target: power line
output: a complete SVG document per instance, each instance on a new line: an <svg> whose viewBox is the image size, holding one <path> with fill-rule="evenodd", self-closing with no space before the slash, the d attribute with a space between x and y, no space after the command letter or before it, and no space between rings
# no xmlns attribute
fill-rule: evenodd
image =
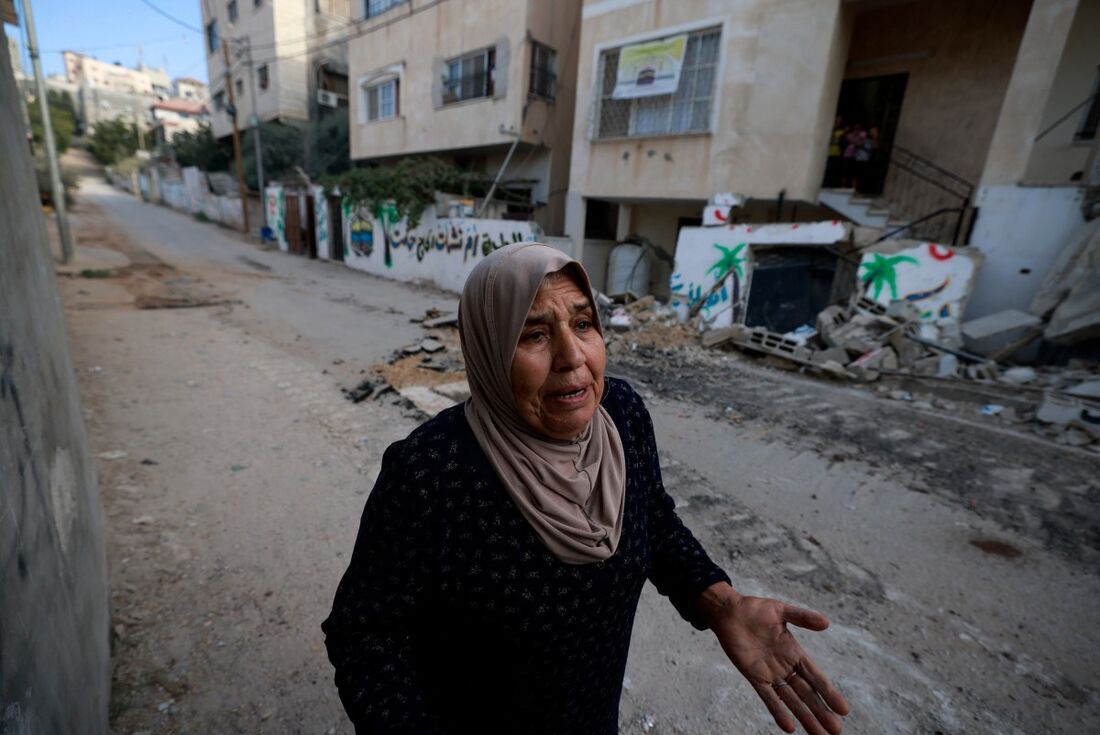
<svg viewBox="0 0 1100 735"><path fill-rule="evenodd" d="M70 51L78 53L83 53L94 51L130 48L134 48L144 45L150 45L172 41L178 41L184 38L183 34L174 36L131 43L127 43L62 49L42 49L39 53L62 53L66 51Z"/></svg>
<svg viewBox="0 0 1100 735"><path fill-rule="evenodd" d="M178 25L201 35L204 34L203 30L195 27L186 22L179 19L163 10L154 4L149 0L141 0L142 3L165 18Z"/></svg>

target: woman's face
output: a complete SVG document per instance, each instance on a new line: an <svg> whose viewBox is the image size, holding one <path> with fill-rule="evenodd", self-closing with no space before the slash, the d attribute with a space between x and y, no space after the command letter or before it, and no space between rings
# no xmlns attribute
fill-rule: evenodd
<svg viewBox="0 0 1100 735"><path fill-rule="evenodd" d="M603 338L597 329L590 299L570 277L560 272L545 277L530 308L513 357L511 372L511 382L518 412L527 425L540 434L559 440L571 440L583 432L596 411L602 396L606 356Z"/></svg>

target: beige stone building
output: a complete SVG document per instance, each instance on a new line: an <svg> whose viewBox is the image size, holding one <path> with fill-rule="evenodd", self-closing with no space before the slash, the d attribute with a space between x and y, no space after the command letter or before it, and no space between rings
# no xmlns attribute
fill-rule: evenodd
<svg viewBox="0 0 1100 735"><path fill-rule="evenodd" d="M214 135L220 138L231 134L232 124L228 109L231 84L240 127L246 128L254 113L260 120L298 124L332 115L347 115L347 37L354 29L353 20L362 3L348 0L210 0L201 3L212 115L211 122ZM230 69L227 77L223 45L228 43Z"/></svg>
<svg viewBox="0 0 1100 735"><path fill-rule="evenodd" d="M747 206L730 214L746 221L800 220L835 215L874 225L918 223L912 231L938 241L970 242L990 254L982 277L1001 281L1001 297L976 295L978 309L991 310L1030 298L1058 249L1091 223L1082 213L1090 156L1095 156L1100 25L1099 0L586 0L583 4L567 227L575 252L601 270L610 242L639 234L672 254L680 227L700 224L705 204L721 191L743 196ZM655 292L667 292L668 270L658 262L652 272Z"/></svg>
<svg viewBox="0 0 1100 735"><path fill-rule="evenodd" d="M548 234L563 234L573 125L577 51L580 34L581 0L407 0L371 0L377 13L367 19L349 46L351 97L351 155L354 161L386 163L404 156L431 154L500 181L495 199L503 203L504 216L537 221Z"/></svg>

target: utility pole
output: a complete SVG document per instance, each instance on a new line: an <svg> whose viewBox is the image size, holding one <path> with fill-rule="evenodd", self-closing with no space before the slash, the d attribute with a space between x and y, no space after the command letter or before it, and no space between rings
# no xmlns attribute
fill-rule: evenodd
<svg viewBox="0 0 1100 735"><path fill-rule="evenodd" d="M62 263L69 263L73 256L73 247L65 203L65 192L61 179L56 147L48 103L48 95L38 50L37 40L30 0L22 0L22 8L26 26L28 51L31 59L42 120L46 147L46 154L49 166L52 195L62 251Z"/></svg>
<svg viewBox="0 0 1100 735"><path fill-rule="evenodd" d="M265 185L263 162L263 152L260 127L260 119L257 112L256 93L255 87L256 83L251 52L250 37L246 36L242 39L245 46L246 60L249 78L250 101L251 115L249 120L253 133L254 155L255 153L258 186L261 199L261 211L262 225L267 226Z"/></svg>
<svg viewBox="0 0 1100 735"><path fill-rule="evenodd" d="M243 175L243 166L241 153L240 140L234 89L228 46L228 39L223 39L222 44L225 69L225 81L229 103L228 111L232 120L233 144L242 214L243 231L247 236L250 232L247 207L247 191Z"/></svg>

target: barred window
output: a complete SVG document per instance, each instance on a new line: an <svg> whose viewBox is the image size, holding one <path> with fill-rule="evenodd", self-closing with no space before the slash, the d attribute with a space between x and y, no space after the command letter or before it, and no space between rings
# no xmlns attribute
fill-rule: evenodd
<svg viewBox="0 0 1100 735"><path fill-rule="evenodd" d="M675 93L657 96L628 99L616 99L611 97L616 85L620 48L608 49L601 54L600 89L594 137L598 139L671 135L708 131L716 83L721 31L718 26L689 34L682 62L679 83Z"/></svg>
<svg viewBox="0 0 1100 735"><path fill-rule="evenodd" d="M556 88L556 52L550 47L537 42L532 42L532 54L529 85L529 94L534 97L538 97L551 102L554 100Z"/></svg>
<svg viewBox="0 0 1100 735"><path fill-rule="evenodd" d="M494 91L495 49L489 48L447 61L446 66L446 73L443 80L443 103L448 104L475 98L492 96Z"/></svg>

